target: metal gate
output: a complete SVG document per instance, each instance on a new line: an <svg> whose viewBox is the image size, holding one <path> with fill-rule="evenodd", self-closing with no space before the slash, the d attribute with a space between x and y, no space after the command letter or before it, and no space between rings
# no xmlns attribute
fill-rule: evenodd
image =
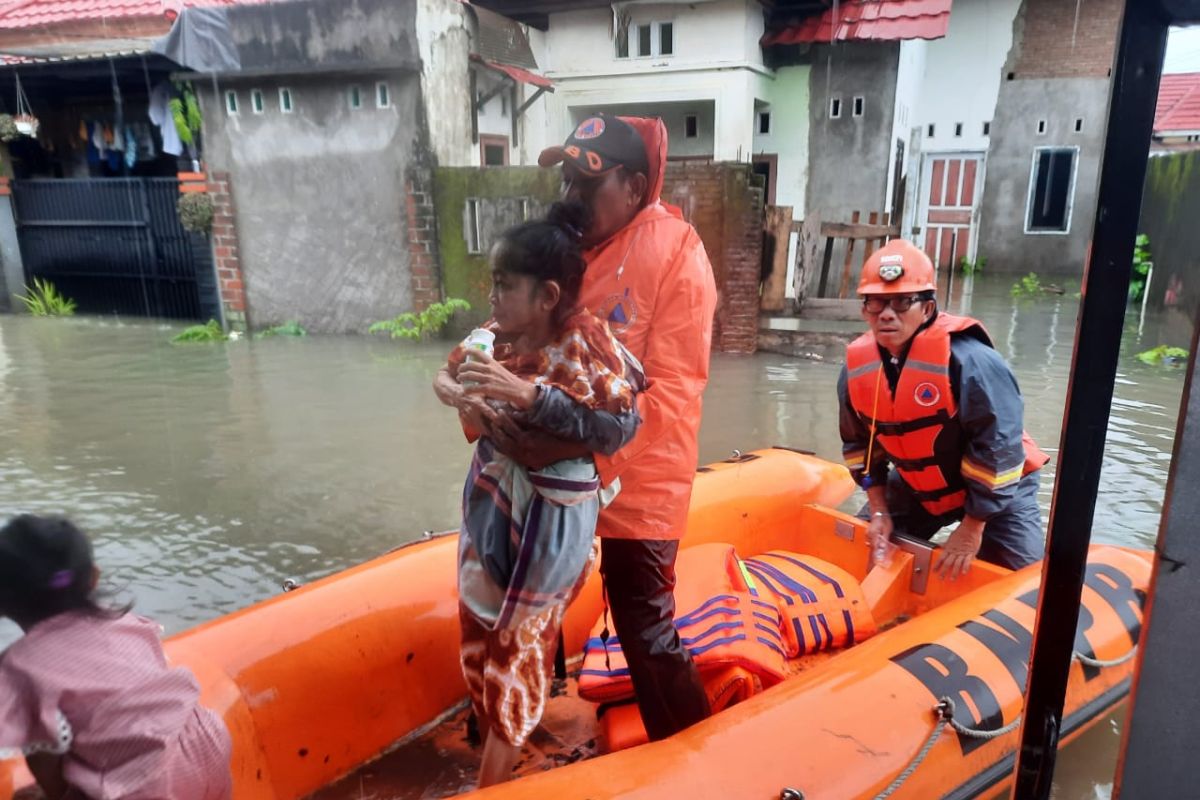
<svg viewBox="0 0 1200 800"><path fill-rule="evenodd" d="M106 178L102 179L38 179L13 181L13 197L21 252L26 276L50 280L63 294L75 300L81 312L190 319L219 318L219 301L208 241L203 235L189 232L179 222L176 206L179 197L178 182L175 178Z"/></svg>

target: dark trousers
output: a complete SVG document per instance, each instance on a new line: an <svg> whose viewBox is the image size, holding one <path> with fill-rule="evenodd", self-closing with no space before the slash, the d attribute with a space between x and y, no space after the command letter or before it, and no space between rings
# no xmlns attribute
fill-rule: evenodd
<svg viewBox="0 0 1200 800"><path fill-rule="evenodd" d="M670 736L709 716L710 706L698 672L674 627L675 605L673 591L676 582L675 569L679 541L657 540L634 540L603 538L601 542L601 571L616 632L629 667L637 701L650 740L659 740Z"/></svg>

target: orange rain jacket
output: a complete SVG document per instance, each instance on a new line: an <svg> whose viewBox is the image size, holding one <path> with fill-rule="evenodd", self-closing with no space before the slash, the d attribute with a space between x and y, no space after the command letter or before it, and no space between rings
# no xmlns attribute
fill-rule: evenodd
<svg viewBox="0 0 1200 800"><path fill-rule="evenodd" d="M622 491L600 515L597 532L604 537L632 539L679 539L683 535L698 456L698 438L703 392L708 379L713 317L717 300L713 271L699 235L676 208L660 202L666 165L667 135L662 120L622 117L639 131L646 143L650 177L646 204L626 227L584 254L588 265L581 292L581 303L606 320L618 338L643 365L649 386L638 398L638 411L643 421L634 439L612 456L594 455L604 485L619 477Z"/></svg>

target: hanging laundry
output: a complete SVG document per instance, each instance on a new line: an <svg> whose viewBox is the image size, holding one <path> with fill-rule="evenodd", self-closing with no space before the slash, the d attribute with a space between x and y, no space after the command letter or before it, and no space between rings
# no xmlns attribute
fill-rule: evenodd
<svg viewBox="0 0 1200 800"><path fill-rule="evenodd" d="M134 168L138 158L138 145L137 138L132 125L127 125L125 129L125 145L124 160L125 166L129 169Z"/></svg>
<svg viewBox="0 0 1200 800"><path fill-rule="evenodd" d="M78 134L78 138L82 141L88 142L89 138L87 124L85 121L81 120L79 124Z"/></svg>
<svg viewBox="0 0 1200 800"><path fill-rule="evenodd" d="M92 125L91 142L92 146L96 149L101 159L104 158L107 152L107 147L105 139L103 125L99 122L94 122Z"/></svg>
<svg viewBox="0 0 1200 800"><path fill-rule="evenodd" d="M150 125L142 122L135 122L134 129L137 140L137 161L147 161L154 160L157 155L153 133Z"/></svg>
<svg viewBox="0 0 1200 800"><path fill-rule="evenodd" d="M106 122L103 127L103 135L105 143L108 147L112 147L114 140L114 133L112 125Z"/></svg>
<svg viewBox="0 0 1200 800"><path fill-rule="evenodd" d="M159 128L163 144L162 148L163 152L173 156L178 156L184 151L179 137L169 105L171 97L171 88L169 83L163 82L155 87L151 93L148 114L151 121Z"/></svg>
<svg viewBox="0 0 1200 800"><path fill-rule="evenodd" d="M125 149L125 137L122 131L110 129L114 134L109 146L111 150L117 151L123 153Z"/></svg>

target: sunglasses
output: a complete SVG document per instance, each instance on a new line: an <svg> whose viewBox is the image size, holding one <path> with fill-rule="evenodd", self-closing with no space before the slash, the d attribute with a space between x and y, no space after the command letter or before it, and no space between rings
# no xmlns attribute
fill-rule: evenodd
<svg viewBox="0 0 1200 800"><path fill-rule="evenodd" d="M889 304L893 311L900 313L906 312L916 303L930 299L919 294L888 297L871 296L863 298L863 310L870 314L880 314Z"/></svg>

